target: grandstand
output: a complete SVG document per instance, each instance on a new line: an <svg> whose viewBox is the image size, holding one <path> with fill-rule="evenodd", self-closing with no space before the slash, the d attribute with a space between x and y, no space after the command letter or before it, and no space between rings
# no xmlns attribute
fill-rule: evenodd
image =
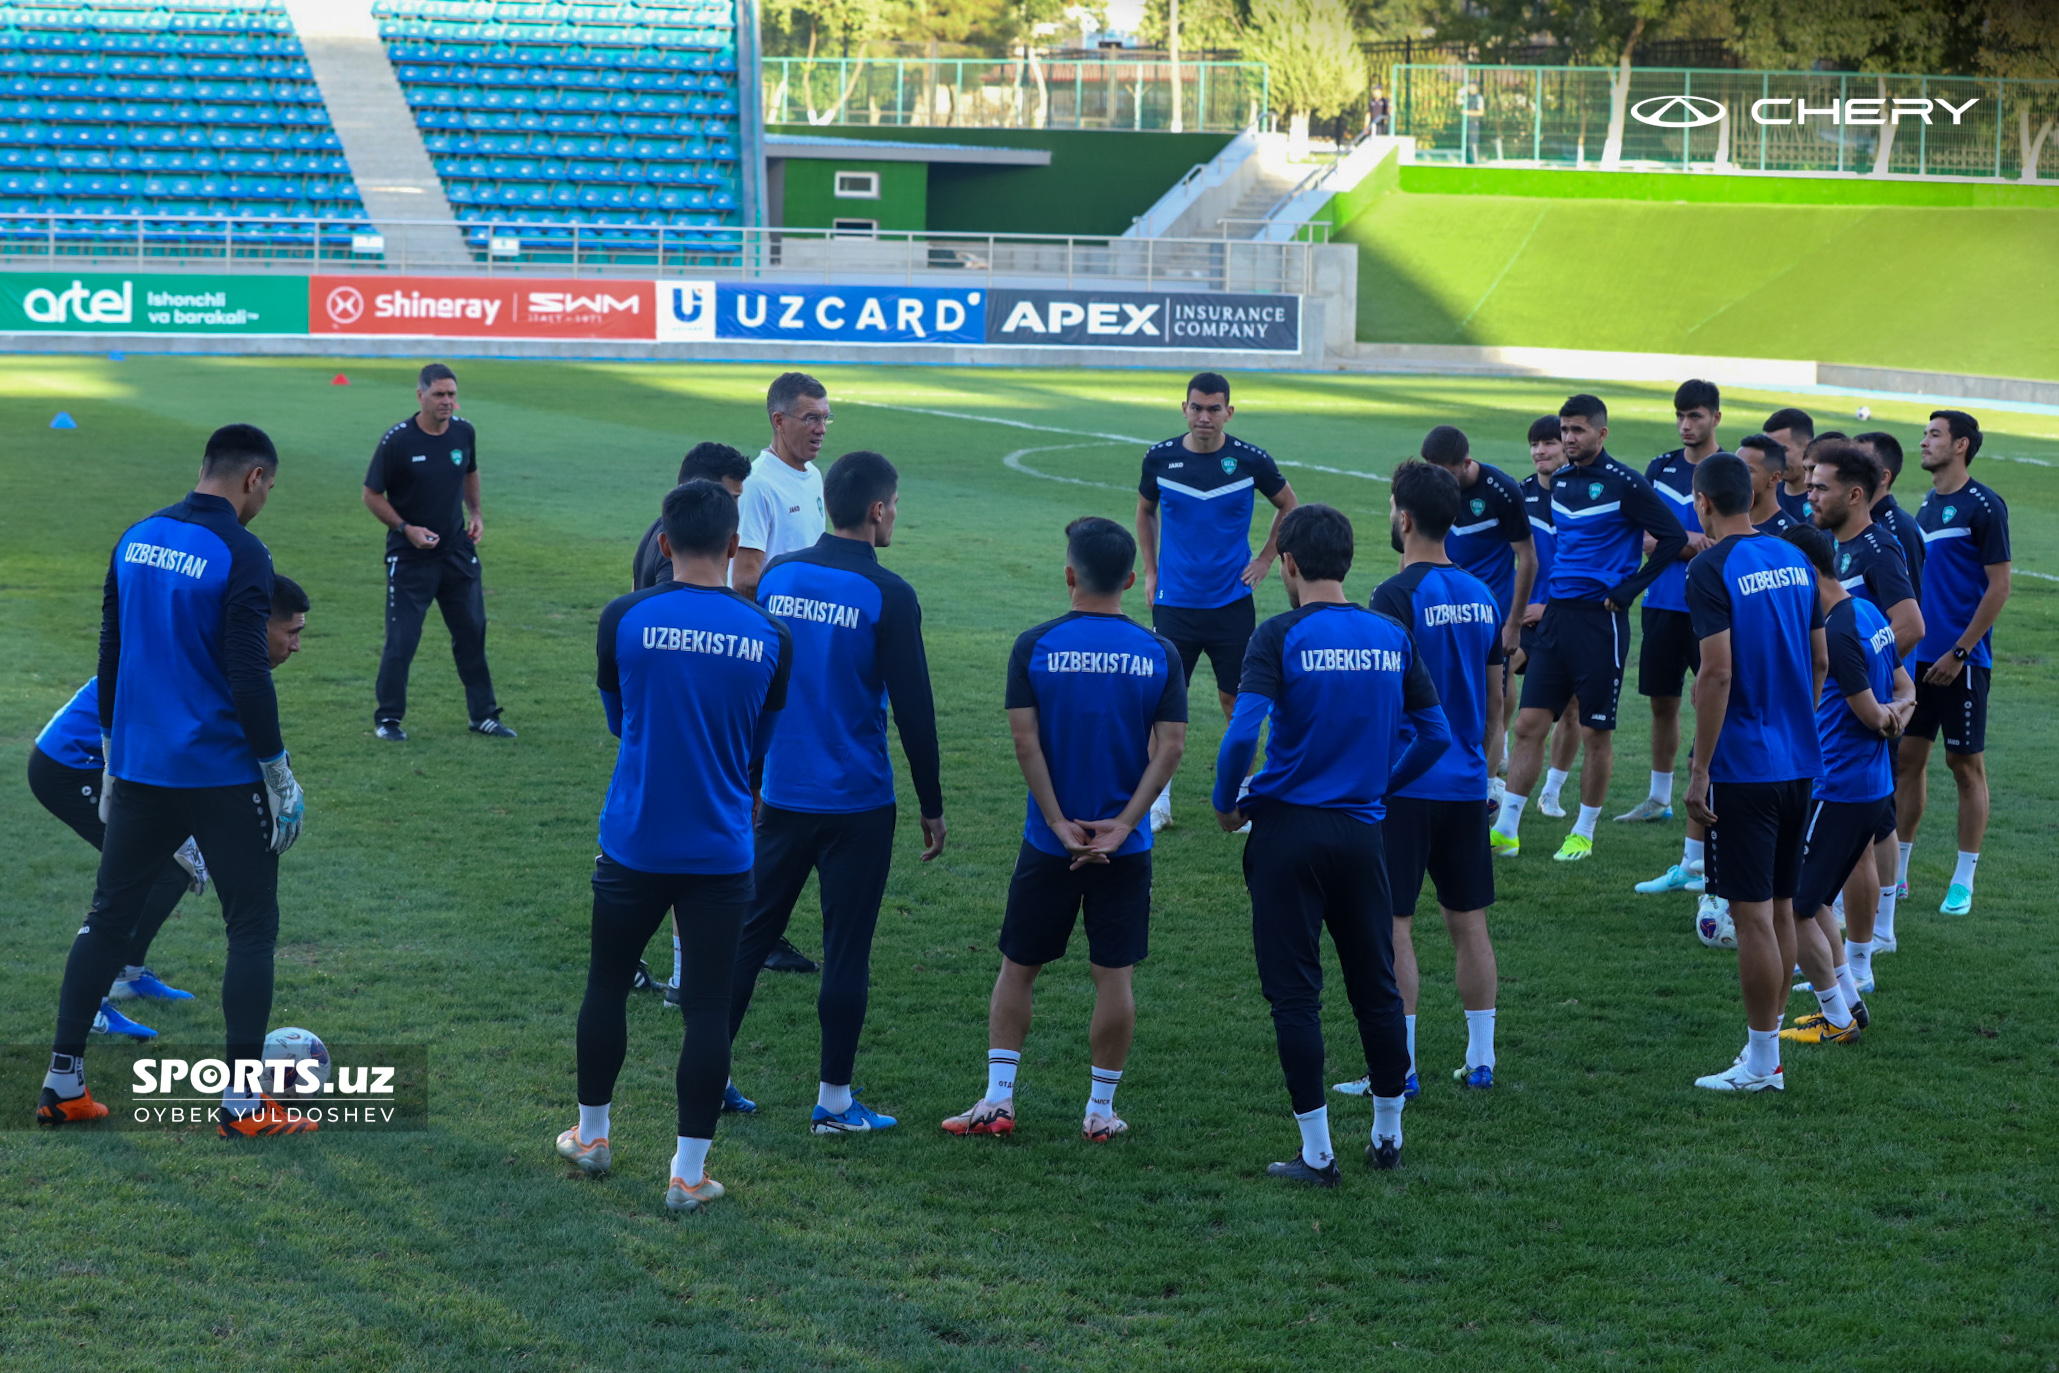
<svg viewBox="0 0 2059 1373"><path fill-rule="evenodd" d="M74 245L117 243L171 250L233 234L244 247L311 248L320 225L326 246L348 245L353 223L364 219L359 194L291 23L276 0L125 4L100 0L93 4L0 9L0 216L37 216L0 219L0 236Z"/></svg>
<svg viewBox="0 0 2059 1373"><path fill-rule="evenodd" d="M478 251L517 236L525 253L571 244L576 228L591 242L632 252L655 249L662 228L667 244L718 246L741 223L740 122L735 14L733 3L572 5L490 0L382 0L374 7L395 71L456 216Z"/></svg>

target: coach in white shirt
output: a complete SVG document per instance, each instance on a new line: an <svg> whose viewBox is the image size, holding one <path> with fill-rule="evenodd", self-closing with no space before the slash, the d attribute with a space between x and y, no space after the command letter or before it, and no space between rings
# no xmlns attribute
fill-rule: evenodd
<svg viewBox="0 0 2059 1373"><path fill-rule="evenodd" d="M731 587L753 601L766 563L782 554L813 546L825 532L822 473L814 462L823 445L832 416L824 386L806 373L790 372L777 377L767 391L767 408L773 431L771 442L754 460L739 503L739 546L731 566Z"/></svg>

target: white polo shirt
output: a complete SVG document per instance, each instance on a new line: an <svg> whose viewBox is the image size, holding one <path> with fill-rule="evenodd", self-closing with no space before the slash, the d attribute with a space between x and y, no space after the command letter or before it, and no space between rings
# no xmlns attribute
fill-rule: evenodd
<svg viewBox="0 0 2059 1373"><path fill-rule="evenodd" d="M769 449L763 449L753 462L739 502L739 547L762 550L767 562L785 553L813 546L826 530L822 471L811 461L797 471Z"/></svg>

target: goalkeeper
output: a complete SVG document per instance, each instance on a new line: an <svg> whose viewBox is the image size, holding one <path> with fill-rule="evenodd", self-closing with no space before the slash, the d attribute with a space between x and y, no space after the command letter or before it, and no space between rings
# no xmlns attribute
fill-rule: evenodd
<svg viewBox="0 0 2059 1373"><path fill-rule="evenodd" d="M224 1096L222 1135L280 1133L314 1128L311 1120L287 1120L262 1092L260 1067L273 990L278 858L299 836L304 803L282 742L268 656L267 629L276 584L268 550L244 528L264 508L279 461L269 437L250 425L230 425L210 436L194 491L125 531L113 549L103 594L98 706L105 771L99 811L106 828L94 904L71 948L61 989L51 1062L35 1114L46 1124L89 1121L105 1115L84 1082L84 1048L92 1021L167 861L190 835L204 854L223 906L228 944L222 991L227 1061L236 1067Z"/></svg>

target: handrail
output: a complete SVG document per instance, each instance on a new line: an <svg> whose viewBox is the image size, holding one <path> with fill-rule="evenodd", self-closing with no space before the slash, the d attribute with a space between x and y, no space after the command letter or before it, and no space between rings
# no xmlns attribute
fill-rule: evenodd
<svg viewBox="0 0 2059 1373"><path fill-rule="evenodd" d="M1020 278L1183 284L1188 288L1304 292L1312 279L1307 244L1232 242L1229 258L1220 238L1138 240L1117 235L1014 234L897 230L856 233L829 228L564 225L526 221L276 219L244 216L107 215L17 212L0 214L0 267L114 272L183 271L406 275L770 278L949 280Z"/></svg>

